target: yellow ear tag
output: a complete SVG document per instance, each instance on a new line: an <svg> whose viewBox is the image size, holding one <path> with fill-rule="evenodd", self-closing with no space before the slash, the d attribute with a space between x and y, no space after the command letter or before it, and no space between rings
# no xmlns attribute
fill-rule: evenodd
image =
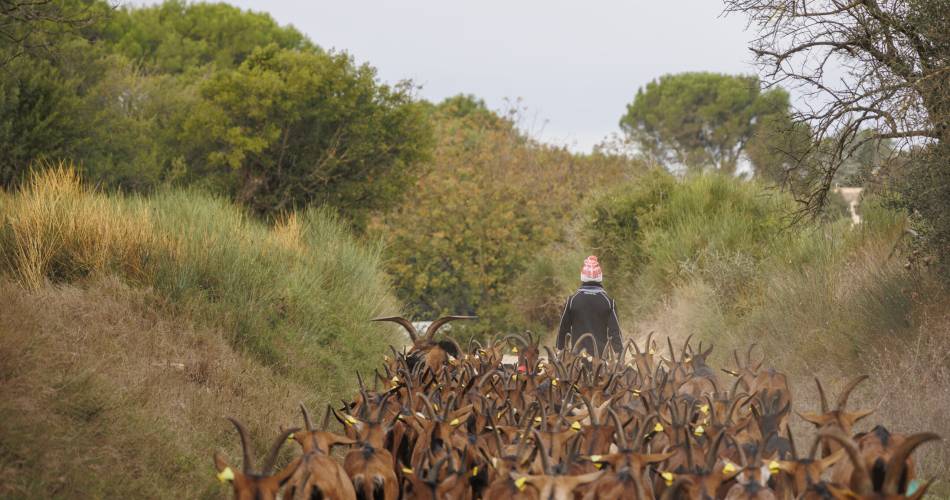
<svg viewBox="0 0 950 500"><path fill-rule="evenodd" d="M600 469L604 466L602 465L604 464L596 462L593 464L595 468L599 470Z"/></svg>
<svg viewBox="0 0 950 500"><path fill-rule="evenodd" d="M515 481L515 484L518 489L522 491L524 490L527 481L527 477L521 477Z"/></svg>
<svg viewBox="0 0 950 500"><path fill-rule="evenodd" d="M559 382L557 378L556 378L552 380L552 386L557 386Z"/></svg>
<svg viewBox="0 0 950 500"><path fill-rule="evenodd" d="M287 442L293 442L294 440L294 433L290 433L287 438Z"/></svg>
<svg viewBox="0 0 950 500"><path fill-rule="evenodd" d="M664 429L663 425L661 423L657 422L653 428L654 432L662 432Z"/></svg>
<svg viewBox="0 0 950 500"><path fill-rule="evenodd" d="M704 404L699 407L700 412L704 414L708 414L710 409L710 408L708 404Z"/></svg>
<svg viewBox="0 0 950 500"><path fill-rule="evenodd" d="M769 470L772 474L777 474L779 473L781 469L780 464L776 461L773 460L768 464Z"/></svg>
<svg viewBox="0 0 950 500"><path fill-rule="evenodd" d="M599 455L592 455L591 454L590 459L593 462L597 462L601 461L603 457Z"/></svg>
<svg viewBox="0 0 950 500"><path fill-rule="evenodd" d="M434 411L438 412L439 410L439 406L437 404L433 404L432 406Z"/></svg>
<svg viewBox="0 0 950 500"><path fill-rule="evenodd" d="M513 346L511 350L512 353L518 353L519 351L517 347L515 346Z"/></svg>
<svg viewBox="0 0 950 500"><path fill-rule="evenodd" d="M575 431L580 431L582 427L580 423L577 421L576 421L571 424L571 429Z"/></svg>
<svg viewBox="0 0 950 500"><path fill-rule="evenodd" d="M722 470L723 474L731 474L737 471L735 464L731 462L726 462Z"/></svg>
<svg viewBox="0 0 950 500"><path fill-rule="evenodd" d="M534 419L534 422L539 423L543 420L541 418L540 416L536 416Z"/></svg>
<svg viewBox="0 0 950 500"><path fill-rule="evenodd" d="M460 423L459 419L457 417L450 422L450 426L458 426Z"/></svg>
<svg viewBox="0 0 950 500"><path fill-rule="evenodd" d="M675 476L673 473L669 472L665 472L660 475L664 479L667 486L672 486L673 482L674 482Z"/></svg>
<svg viewBox="0 0 950 500"><path fill-rule="evenodd" d="M656 351L654 350L656 349L650 348L648 352L648 354L653 355L655 355Z"/></svg>
<svg viewBox="0 0 950 500"><path fill-rule="evenodd" d="M411 468L403 467L401 471L405 474L413 474L413 470Z"/></svg>
<svg viewBox="0 0 950 500"><path fill-rule="evenodd" d="M472 470L472 476L474 477L478 475L479 470L478 466L474 466Z"/></svg>
<svg viewBox="0 0 950 500"><path fill-rule="evenodd" d="M505 412L499 412L496 418L497 419L501 419L504 413Z"/></svg>
<svg viewBox="0 0 950 500"><path fill-rule="evenodd" d="M226 468L217 474L216 476L219 481L223 483L227 481L233 481L235 477L234 473L230 467L226 467Z"/></svg>
<svg viewBox="0 0 950 500"><path fill-rule="evenodd" d="M693 432L695 436L700 437L704 435L704 428L701 424L695 428Z"/></svg>
<svg viewBox="0 0 950 500"><path fill-rule="evenodd" d="M345 423L348 425L354 425L358 422L357 421L353 416L349 415L345 415Z"/></svg>
<svg viewBox="0 0 950 500"><path fill-rule="evenodd" d="M639 397L641 395L641 391L635 389L631 391L635 396Z"/></svg>

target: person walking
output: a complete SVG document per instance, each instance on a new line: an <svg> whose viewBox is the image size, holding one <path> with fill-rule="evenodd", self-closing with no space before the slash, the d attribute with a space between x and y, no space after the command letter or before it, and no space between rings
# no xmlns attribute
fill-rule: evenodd
<svg viewBox="0 0 950 500"><path fill-rule="evenodd" d="M566 345L572 346L577 353L582 349L593 355L603 355L608 344L614 352L619 354L622 348L621 332L616 312L616 303L609 296L602 285L603 273L596 256L592 255L585 259L581 272L581 286L566 302L561 318L556 343L557 350L564 349ZM593 334L593 343L588 335L577 345L572 345L586 333Z"/></svg>

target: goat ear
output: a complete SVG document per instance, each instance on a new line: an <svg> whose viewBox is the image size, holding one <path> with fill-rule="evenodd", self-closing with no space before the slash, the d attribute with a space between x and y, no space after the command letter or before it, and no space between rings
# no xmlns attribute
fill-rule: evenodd
<svg viewBox="0 0 950 500"><path fill-rule="evenodd" d="M825 415L807 412L803 413L796 412L801 418L817 426L820 426L824 425L830 421L832 417Z"/></svg>
<svg viewBox="0 0 950 500"><path fill-rule="evenodd" d="M793 476L798 465L798 462L790 461L778 460L773 462L778 466L778 469L785 473Z"/></svg>
<svg viewBox="0 0 950 500"><path fill-rule="evenodd" d="M329 446L344 445L350 445L355 444L358 442L357 440L331 433L332 439Z"/></svg>
<svg viewBox="0 0 950 500"><path fill-rule="evenodd" d="M278 483L281 487L291 478L296 471L302 461L302 457L297 457L286 466L274 476Z"/></svg>
<svg viewBox="0 0 950 500"><path fill-rule="evenodd" d="M224 471L229 466L225 457L221 452L215 452L213 457L214 461L214 465L216 469L219 473Z"/></svg>
<svg viewBox="0 0 950 500"><path fill-rule="evenodd" d="M840 448L832 454L820 460L822 469L828 469L846 455L846 451L842 448Z"/></svg>
<svg viewBox="0 0 950 500"><path fill-rule="evenodd" d="M847 417L854 423L855 423L868 416L872 414L874 410L865 410L851 413L847 413Z"/></svg>
<svg viewBox="0 0 950 500"><path fill-rule="evenodd" d="M467 414L473 410L474 406L473 404L469 404L452 412L452 417L462 420L462 417L467 417Z"/></svg>
<svg viewBox="0 0 950 500"><path fill-rule="evenodd" d="M641 459L642 463L646 464L653 463L657 463L662 462L668 459L676 453L675 451L671 452L653 454L643 455L642 454Z"/></svg>
<svg viewBox="0 0 950 500"><path fill-rule="evenodd" d="M598 479L606 471L600 470L602 471L598 471L577 476L572 476L566 481L570 486L571 489L583 484L589 483Z"/></svg>

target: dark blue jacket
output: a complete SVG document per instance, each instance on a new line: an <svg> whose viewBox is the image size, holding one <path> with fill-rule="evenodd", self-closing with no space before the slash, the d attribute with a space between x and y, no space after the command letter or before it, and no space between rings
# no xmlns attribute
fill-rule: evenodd
<svg viewBox="0 0 950 500"><path fill-rule="evenodd" d="M557 349L563 349L569 335L572 343L582 335L586 333L591 333L596 341L596 351L590 344L589 338L579 345L591 353L603 353L608 343L617 354L622 348L621 336L615 301L609 297L600 283L594 282L586 282L567 300L561 319L556 344Z"/></svg>

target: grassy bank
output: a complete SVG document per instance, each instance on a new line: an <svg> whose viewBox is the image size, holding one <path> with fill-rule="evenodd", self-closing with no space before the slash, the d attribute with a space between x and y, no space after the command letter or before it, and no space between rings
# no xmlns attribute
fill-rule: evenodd
<svg viewBox="0 0 950 500"><path fill-rule="evenodd" d="M189 191L167 191L148 198L107 195L84 188L71 169L58 168L36 177L20 192L0 195L0 269L4 309L0 329L4 427L0 459L4 488L43 496L68 493L94 497L144 491L146 496L194 496L210 487L207 460L215 446L237 453L233 434L221 417L228 413L249 420L263 448L276 422L295 418L295 403L303 399L316 409L351 392L355 370L371 370L388 344L398 342L392 330L369 324L366 319L398 309L387 282L379 270L379 250L362 247L338 220L317 209L289 216L272 228L249 217L226 201Z"/></svg>

